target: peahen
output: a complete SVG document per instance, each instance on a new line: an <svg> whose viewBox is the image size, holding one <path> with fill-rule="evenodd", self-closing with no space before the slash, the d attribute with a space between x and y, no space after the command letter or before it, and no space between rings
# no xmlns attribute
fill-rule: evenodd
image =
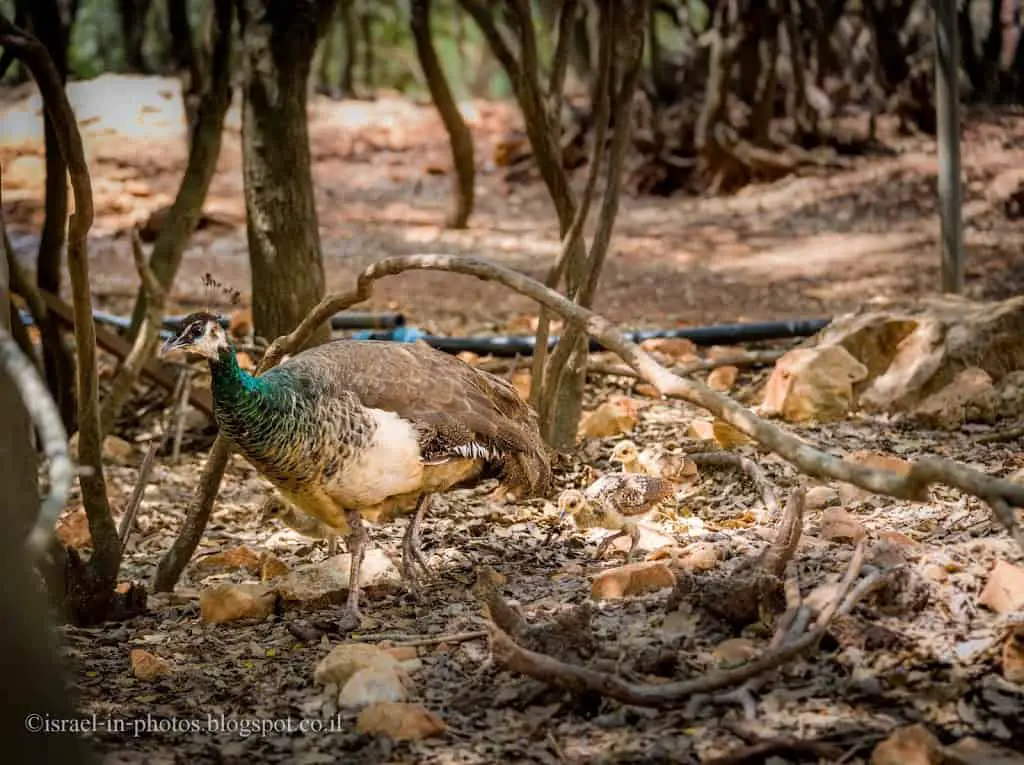
<svg viewBox="0 0 1024 765"><path fill-rule="evenodd" d="M212 314L198 311L183 319L179 333L164 344L161 356L177 349L206 357L211 372L215 420L237 449L293 505L345 535L352 558L350 585L342 621L345 628L358 626L359 571L367 543L362 518L379 524L398 514L415 513L403 538L403 574L415 589L415 576L411 558L424 565L417 541L418 525L428 509L430 495L496 477L504 490L518 498L546 496L552 487L551 452L540 435L536 414L508 382L425 345L339 339L305 350L257 377L241 369L229 337Z"/></svg>

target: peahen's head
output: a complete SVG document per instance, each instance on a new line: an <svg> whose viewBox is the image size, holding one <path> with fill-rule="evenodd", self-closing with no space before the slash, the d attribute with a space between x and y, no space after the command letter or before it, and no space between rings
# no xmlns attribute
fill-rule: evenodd
<svg viewBox="0 0 1024 765"><path fill-rule="evenodd" d="M164 356L172 351L180 350L197 354L214 361L218 360L222 352L231 348L226 331L212 313L200 311L188 315L182 322L180 331L163 345L160 356Z"/></svg>

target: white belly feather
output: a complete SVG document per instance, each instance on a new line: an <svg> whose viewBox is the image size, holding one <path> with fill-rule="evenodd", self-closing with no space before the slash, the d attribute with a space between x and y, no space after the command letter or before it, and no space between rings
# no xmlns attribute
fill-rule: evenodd
<svg viewBox="0 0 1024 765"><path fill-rule="evenodd" d="M326 491L343 507L358 508L374 506L394 496L414 491L422 484L424 470L416 432L410 423L394 413L378 409L369 409L377 422L377 428L372 442L341 469L325 486Z"/></svg>

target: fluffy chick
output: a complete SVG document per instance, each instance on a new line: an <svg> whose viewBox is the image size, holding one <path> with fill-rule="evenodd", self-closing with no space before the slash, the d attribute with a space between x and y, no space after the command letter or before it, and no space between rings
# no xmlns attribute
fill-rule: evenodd
<svg viewBox="0 0 1024 765"><path fill-rule="evenodd" d="M632 560L639 542L640 532L638 521L648 517L660 502L672 496L680 487L676 481L667 478L634 473L618 472L603 475L583 491L572 489L564 491L559 497L558 504L561 520L567 515L572 516L578 528L603 528L618 532L604 539L598 549L597 556L601 557L611 542L625 534L631 537L631 545L626 557L628 563Z"/></svg>
<svg viewBox="0 0 1024 765"><path fill-rule="evenodd" d="M338 550L338 536L330 526L316 518L300 511L276 494L271 494L262 504L259 515L261 525L265 524L272 520L277 520L289 528L304 536L315 539L323 539L327 541L327 553L328 557L336 555Z"/></svg>
<svg viewBox="0 0 1024 765"><path fill-rule="evenodd" d="M660 447L645 449L642 453L632 440L623 440L615 445L610 460L622 465L623 472L633 474L643 474L656 477L668 478L679 483L688 483L696 479L698 473L696 464L684 454L674 454Z"/></svg>

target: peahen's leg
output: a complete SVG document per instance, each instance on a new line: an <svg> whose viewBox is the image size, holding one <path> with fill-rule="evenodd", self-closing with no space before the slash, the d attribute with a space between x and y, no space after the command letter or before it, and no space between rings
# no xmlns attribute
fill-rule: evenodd
<svg viewBox="0 0 1024 765"><path fill-rule="evenodd" d="M421 566L425 573L429 573L429 566L419 544L419 526L428 511L433 495L423 495L418 499L416 509L410 520L403 538L402 548L403 552L402 568L403 576L413 593L418 593L419 589L418 575L413 564L417 563Z"/></svg>
<svg viewBox="0 0 1024 765"><path fill-rule="evenodd" d="M338 552L338 537L336 534L332 534L327 537L327 557L334 557Z"/></svg>
<svg viewBox="0 0 1024 765"><path fill-rule="evenodd" d="M349 588L346 602L339 621L339 629L343 632L352 632L358 628L361 620L358 606L361 566L364 558L367 539L367 535L363 526L361 517L358 511L348 510L345 515L350 527L350 532L347 538L347 545L351 558Z"/></svg>

